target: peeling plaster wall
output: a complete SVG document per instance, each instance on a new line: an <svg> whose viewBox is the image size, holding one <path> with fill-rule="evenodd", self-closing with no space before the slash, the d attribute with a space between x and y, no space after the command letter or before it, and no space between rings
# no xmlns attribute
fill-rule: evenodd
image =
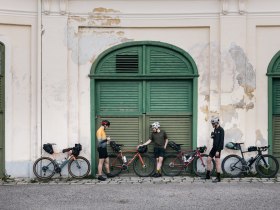
<svg viewBox="0 0 280 210"><path fill-rule="evenodd" d="M212 142L209 136L212 128L209 122L212 115L219 115L226 134L225 143L232 141L240 141L245 143L245 147L253 145L266 145L268 141L268 103L266 70L271 59L280 49L280 7L280 2L273 0L240 1L236 0L174 1L151 1L115 1L43 0L42 29L42 91L40 85L40 63L36 61L37 50L37 4L33 1L24 2L17 0L6 1L0 0L0 40L8 40L9 63L6 90L7 99L6 104L6 171L13 176L32 176L32 162L40 156L41 142L56 142L58 151L79 141L83 146L83 155L90 159L91 155L91 138L90 115L90 80L88 76L92 65L96 59L104 50L123 42L148 40L165 42L181 48L190 54L196 63L199 75L198 82L198 104L197 145L206 145L211 149ZM223 157L233 151L224 149ZM39 97L42 92L42 102Z"/></svg>

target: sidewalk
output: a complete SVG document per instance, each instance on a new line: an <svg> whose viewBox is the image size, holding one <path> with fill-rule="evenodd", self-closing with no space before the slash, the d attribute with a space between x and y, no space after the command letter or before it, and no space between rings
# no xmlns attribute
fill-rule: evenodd
<svg viewBox="0 0 280 210"><path fill-rule="evenodd" d="M100 181L96 179L83 179L61 178L55 178L48 180L41 181L37 179L23 178L9 178L6 180L0 180L0 186L11 185L23 185L27 184L34 185L54 185L58 184L69 185L87 185L120 184L161 184L184 183L212 183L212 180L205 180L198 177L180 176L172 177L164 176L159 178L147 177L125 177L120 176L120 177L109 178L105 181ZM257 182L270 184L271 183L280 184L280 177L274 178L264 178L247 177L243 178L222 178L222 181L219 183L253 183Z"/></svg>

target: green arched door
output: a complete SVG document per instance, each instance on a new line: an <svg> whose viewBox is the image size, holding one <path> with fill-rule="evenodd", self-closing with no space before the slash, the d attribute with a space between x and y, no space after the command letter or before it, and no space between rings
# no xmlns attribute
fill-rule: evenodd
<svg viewBox="0 0 280 210"><path fill-rule="evenodd" d="M2 177L4 176L5 166L5 155L4 151L5 141L5 48L3 44L1 42L0 45L0 177Z"/></svg>
<svg viewBox="0 0 280 210"><path fill-rule="evenodd" d="M269 134L269 144L272 145L272 152L274 156L278 157L278 161L280 161L280 50L273 58L269 64L267 76L268 76L268 84L269 92L268 90L269 102Z"/></svg>
<svg viewBox="0 0 280 210"><path fill-rule="evenodd" d="M196 127L197 75L197 71L195 63L187 53L180 49L171 45L157 42L131 42L116 46L102 53L92 67L90 76L91 78L91 100L92 146L95 142L95 132L98 127L101 120L106 119L111 121L112 125L107 132L117 142L125 145L125 148L130 149L134 148L143 141L148 140L150 132L149 125L155 121L159 121L163 129L167 132L169 139L182 144L189 148L197 144L191 140L196 138ZM93 146L93 153L97 149ZM149 146L150 152L153 146Z"/></svg>

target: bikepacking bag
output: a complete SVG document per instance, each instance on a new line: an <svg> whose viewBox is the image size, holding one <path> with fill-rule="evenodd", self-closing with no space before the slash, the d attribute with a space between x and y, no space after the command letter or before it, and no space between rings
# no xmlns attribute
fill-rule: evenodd
<svg viewBox="0 0 280 210"><path fill-rule="evenodd" d="M169 141L168 143L168 147L169 145L173 150L177 151L177 152L181 150L181 149L180 145L177 144L173 141Z"/></svg>
<svg viewBox="0 0 280 210"><path fill-rule="evenodd" d="M52 145L53 144L46 143L48 144L43 144L43 148L47 153L51 154L55 153L54 152Z"/></svg>
<svg viewBox="0 0 280 210"><path fill-rule="evenodd" d="M240 145L232 142L228 142L225 146L226 148L234 150L239 150Z"/></svg>
<svg viewBox="0 0 280 210"><path fill-rule="evenodd" d="M257 147L255 146L251 146L249 147L248 148L248 152L250 152L257 151Z"/></svg>
<svg viewBox="0 0 280 210"><path fill-rule="evenodd" d="M75 157L79 156L80 152L82 149L82 145L80 144L75 144L75 147L72 148L72 153Z"/></svg>

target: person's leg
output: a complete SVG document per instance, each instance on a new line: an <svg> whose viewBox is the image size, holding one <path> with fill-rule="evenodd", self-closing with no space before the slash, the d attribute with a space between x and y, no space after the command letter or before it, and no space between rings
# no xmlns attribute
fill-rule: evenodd
<svg viewBox="0 0 280 210"><path fill-rule="evenodd" d="M105 159L101 158L99 158L98 169L98 176L102 176L102 170L103 164Z"/></svg>
<svg viewBox="0 0 280 210"><path fill-rule="evenodd" d="M215 155L216 170L217 176L215 180L212 182L219 182L221 181L220 174L221 170L221 166L220 159L221 151L218 151Z"/></svg>
<svg viewBox="0 0 280 210"><path fill-rule="evenodd" d="M109 157L107 157L104 161L105 168L108 175L110 173L109 162Z"/></svg>
<svg viewBox="0 0 280 210"><path fill-rule="evenodd" d="M212 165L212 160L215 155L215 153L216 151L212 148L210 152L208 157L207 158L207 170L206 177L204 178L209 179L210 179L210 173L213 166Z"/></svg>

